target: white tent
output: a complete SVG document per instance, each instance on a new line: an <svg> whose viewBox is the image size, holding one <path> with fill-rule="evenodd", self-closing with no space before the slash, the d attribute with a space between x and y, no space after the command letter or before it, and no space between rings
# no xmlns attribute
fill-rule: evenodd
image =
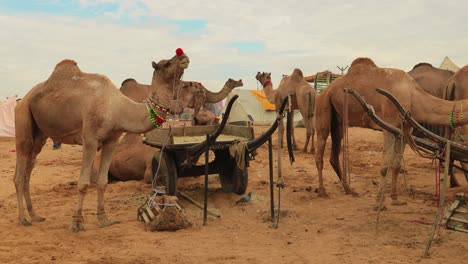
<svg viewBox="0 0 468 264"><path fill-rule="evenodd" d="M239 95L239 98L235 101L230 113L229 118L229 123L233 122L237 123L250 121L254 125L271 125L276 118L276 112L269 110L265 110L260 102L254 95L250 90L235 89L227 96L225 106L227 106L227 104L234 94Z"/></svg>
<svg viewBox="0 0 468 264"><path fill-rule="evenodd" d="M440 69L449 70L455 72L457 72L460 68L455 64L446 56L439 67Z"/></svg>
<svg viewBox="0 0 468 264"><path fill-rule="evenodd" d="M0 103L0 137L15 137L15 115L14 110L17 104L17 98L18 97L15 96L7 98L7 100Z"/></svg>

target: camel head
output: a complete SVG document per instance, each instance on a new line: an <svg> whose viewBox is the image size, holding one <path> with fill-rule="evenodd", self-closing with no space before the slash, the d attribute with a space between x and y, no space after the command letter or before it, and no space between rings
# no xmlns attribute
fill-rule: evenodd
<svg viewBox="0 0 468 264"><path fill-rule="evenodd" d="M194 118L194 124L197 125L212 125L219 124L219 118L216 117L212 112L205 108L201 108L197 115Z"/></svg>
<svg viewBox="0 0 468 264"><path fill-rule="evenodd" d="M256 78L262 85L264 87L270 83L271 85L271 73L267 72L261 72L263 73L258 72L256 76Z"/></svg>
<svg viewBox="0 0 468 264"><path fill-rule="evenodd" d="M224 86L225 88L229 89L228 93L229 92L233 89L237 87L239 87L243 86L242 78L237 81L233 79L229 78L226 82Z"/></svg>
<svg viewBox="0 0 468 264"><path fill-rule="evenodd" d="M153 61L152 66L154 69L154 73L153 75L157 74L161 78L165 80L174 80L174 78L180 79L186 68L188 68L190 61L187 55L180 48L176 50L176 55L168 60L161 60L157 63Z"/></svg>

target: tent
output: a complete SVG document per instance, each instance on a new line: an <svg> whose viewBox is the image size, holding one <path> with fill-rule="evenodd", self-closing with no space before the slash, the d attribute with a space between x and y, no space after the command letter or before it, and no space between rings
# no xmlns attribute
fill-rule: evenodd
<svg viewBox="0 0 468 264"><path fill-rule="evenodd" d="M0 103L0 137L15 137L15 115L14 110L17 104L17 98L18 97L15 96L7 98L7 100Z"/></svg>
<svg viewBox="0 0 468 264"><path fill-rule="evenodd" d="M276 118L275 106L268 102L264 94L263 90L251 90L235 89L227 96L225 106L229 101L235 94L239 95L238 99L234 103L229 116L229 123L241 123L250 121L254 125L271 125Z"/></svg>
<svg viewBox="0 0 468 264"><path fill-rule="evenodd" d="M450 60L451 59L447 57L449 56L446 56L439 67L440 69L449 70L455 72L457 72L460 68Z"/></svg>

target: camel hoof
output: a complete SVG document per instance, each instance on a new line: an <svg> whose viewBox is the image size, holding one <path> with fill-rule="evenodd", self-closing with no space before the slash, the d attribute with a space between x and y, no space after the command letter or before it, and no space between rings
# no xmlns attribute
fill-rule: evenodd
<svg viewBox="0 0 468 264"><path fill-rule="evenodd" d="M72 222L68 229L70 231L76 233L81 231L85 231L85 229L82 223L83 223L83 217L81 216L72 216Z"/></svg>
<svg viewBox="0 0 468 264"><path fill-rule="evenodd" d="M384 205L382 205L380 209L380 211L387 211L387 207ZM377 205L378 206L374 206L373 210L376 211L378 211L379 206Z"/></svg>
<svg viewBox="0 0 468 264"><path fill-rule="evenodd" d="M310 152L310 154L316 154L315 148L314 150L313 148Z"/></svg>
<svg viewBox="0 0 468 264"><path fill-rule="evenodd" d="M107 227L112 225L120 223L120 221L111 221L107 218L105 214L98 214L98 226L101 228Z"/></svg>
<svg viewBox="0 0 468 264"><path fill-rule="evenodd" d="M100 221L98 224L99 227L102 228L110 226L115 224L119 224L121 222L119 221L113 221L107 220L105 221Z"/></svg>
<svg viewBox="0 0 468 264"><path fill-rule="evenodd" d="M83 223L72 221L71 225L70 225L68 230L74 233L80 232L81 231L85 231L85 229L83 225L81 224Z"/></svg>
<svg viewBox="0 0 468 264"><path fill-rule="evenodd" d="M393 199L391 204L394 206L399 206L406 205L407 203L406 201L394 200Z"/></svg>
<svg viewBox="0 0 468 264"><path fill-rule="evenodd" d="M350 191L346 191L346 195L352 195L354 197L359 197L359 193L357 193L357 192L353 190L348 190Z"/></svg>
<svg viewBox="0 0 468 264"><path fill-rule="evenodd" d="M21 220L20 220L18 224L22 226L32 226L32 223L29 221L25 219Z"/></svg>
<svg viewBox="0 0 468 264"><path fill-rule="evenodd" d="M33 216L35 217L31 217L31 221L34 222L44 222L46 218L38 216Z"/></svg>
<svg viewBox="0 0 468 264"><path fill-rule="evenodd" d="M329 196L327 192L326 192L325 188L318 188L318 196L324 198L330 197Z"/></svg>

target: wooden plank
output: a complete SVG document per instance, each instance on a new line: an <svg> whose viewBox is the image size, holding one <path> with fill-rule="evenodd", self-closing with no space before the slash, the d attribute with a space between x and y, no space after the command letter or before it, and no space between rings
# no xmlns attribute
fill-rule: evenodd
<svg viewBox="0 0 468 264"><path fill-rule="evenodd" d="M468 224L468 219L465 219L460 216L461 215L455 214L451 216L449 220L453 221L457 221L463 223Z"/></svg>
<svg viewBox="0 0 468 264"><path fill-rule="evenodd" d="M152 220L156 217L155 216L152 211L152 207L151 209L147 204L144 208L148 215L151 220ZM158 206L157 204L156 206Z"/></svg>

